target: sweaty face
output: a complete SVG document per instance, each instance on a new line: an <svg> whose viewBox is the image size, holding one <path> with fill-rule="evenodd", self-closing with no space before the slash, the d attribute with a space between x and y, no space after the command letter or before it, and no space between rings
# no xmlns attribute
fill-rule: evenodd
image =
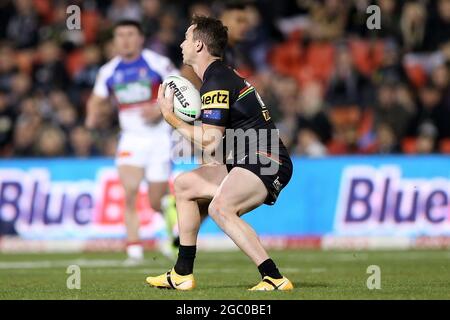
<svg viewBox="0 0 450 320"><path fill-rule="evenodd" d="M191 25L187 30L185 34L185 39L181 44L180 46L182 50L183 59L183 63L188 65L192 65L194 61L196 54L196 41L194 41L193 36L193 30L195 27L195 25Z"/></svg>
<svg viewBox="0 0 450 320"><path fill-rule="evenodd" d="M121 56L127 58L131 58L138 55L142 48L144 39L136 27L132 26L118 26L114 32L114 45L117 53Z"/></svg>
<svg viewBox="0 0 450 320"><path fill-rule="evenodd" d="M229 10L224 12L221 18L222 22L228 29L228 33L229 41L232 43L238 42L243 40L249 28L249 23L246 12L245 10L233 9L235 10Z"/></svg>

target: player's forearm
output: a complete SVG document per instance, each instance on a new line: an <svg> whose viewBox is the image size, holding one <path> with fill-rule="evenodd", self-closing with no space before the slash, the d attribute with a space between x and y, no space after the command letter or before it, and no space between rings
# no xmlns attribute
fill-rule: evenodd
<svg viewBox="0 0 450 320"><path fill-rule="evenodd" d="M189 141L193 143L197 147L204 150L203 139L203 135L202 128L187 124L182 120L177 117L174 113L169 113L164 116L166 121L175 129L185 138Z"/></svg>
<svg viewBox="0 0 450 320"><path fill-rule="evenodd" d="M98 115L96 114L94 106L92 104L88 104L87 107L87 112L85 121L85 125L86 127L91 129L95 127L97 124Z"/></svg>
<svg viewBox="0 0 450 320"><path fill-rule="evenodd" d="M88 101L86 107L86 113L85 126L92 129L96 127L97 126L101 108L106 102L106 101L96 96L91 96L91 97Z"/></svg>
<svg viewBox="0 0 450 320"><path fill-rule="evenodd" d="M170 113L165 115L165 120L185 138L192 143L198 148L205 151L209 151L213 152L217 147L219 145L222 138L222 132L210 129L205 131L203 127L199 126L190 125L185 122L177 117L174 113Z"/></svg>

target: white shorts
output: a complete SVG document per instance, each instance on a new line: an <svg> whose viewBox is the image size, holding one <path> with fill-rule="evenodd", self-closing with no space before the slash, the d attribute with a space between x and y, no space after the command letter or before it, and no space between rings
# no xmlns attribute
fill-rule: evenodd
<svg viewBox="0 0 450 320"><path fill-rule="evenodd" d="M170 132L162 131L158 131L150 134L141 134L125 132L121 134L119 139L115 161L117 166L124 165L129 165L139 167L145 169L145 177L148 182L161 182L168 181L172 169L171 154L171 137Z"/></svg>

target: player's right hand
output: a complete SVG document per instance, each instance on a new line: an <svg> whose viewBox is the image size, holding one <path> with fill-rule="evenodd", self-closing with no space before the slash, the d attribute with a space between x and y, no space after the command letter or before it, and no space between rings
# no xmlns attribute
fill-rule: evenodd
<svg viewBox="0 0 450 320"><path fill-rule="evenodd" d="M165 92L167 84L161 84L159 87L158 93L158 97L157 102L163 116L167 119L168 115L173 114L174 103L173 105L174 92L171 88L170 93L168 97L165 97Z"/></svg>

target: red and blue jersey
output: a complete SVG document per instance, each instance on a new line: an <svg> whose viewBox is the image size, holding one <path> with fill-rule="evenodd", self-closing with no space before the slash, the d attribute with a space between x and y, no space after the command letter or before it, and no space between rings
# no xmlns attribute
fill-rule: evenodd
<svg viewBox="0 0 450 320"><path fill-rule="evenodd" d="M150 126L141 115L143 107L156 100L159 86L168 75L176 75L179 73L168 58L150 50L144 49L136 60L132 61L125 61L120 57L116 57L100 68L93 91L95 95L105 98L112 96L119 110L119 123L123 131L140 132L149 130Z"/></svg>

